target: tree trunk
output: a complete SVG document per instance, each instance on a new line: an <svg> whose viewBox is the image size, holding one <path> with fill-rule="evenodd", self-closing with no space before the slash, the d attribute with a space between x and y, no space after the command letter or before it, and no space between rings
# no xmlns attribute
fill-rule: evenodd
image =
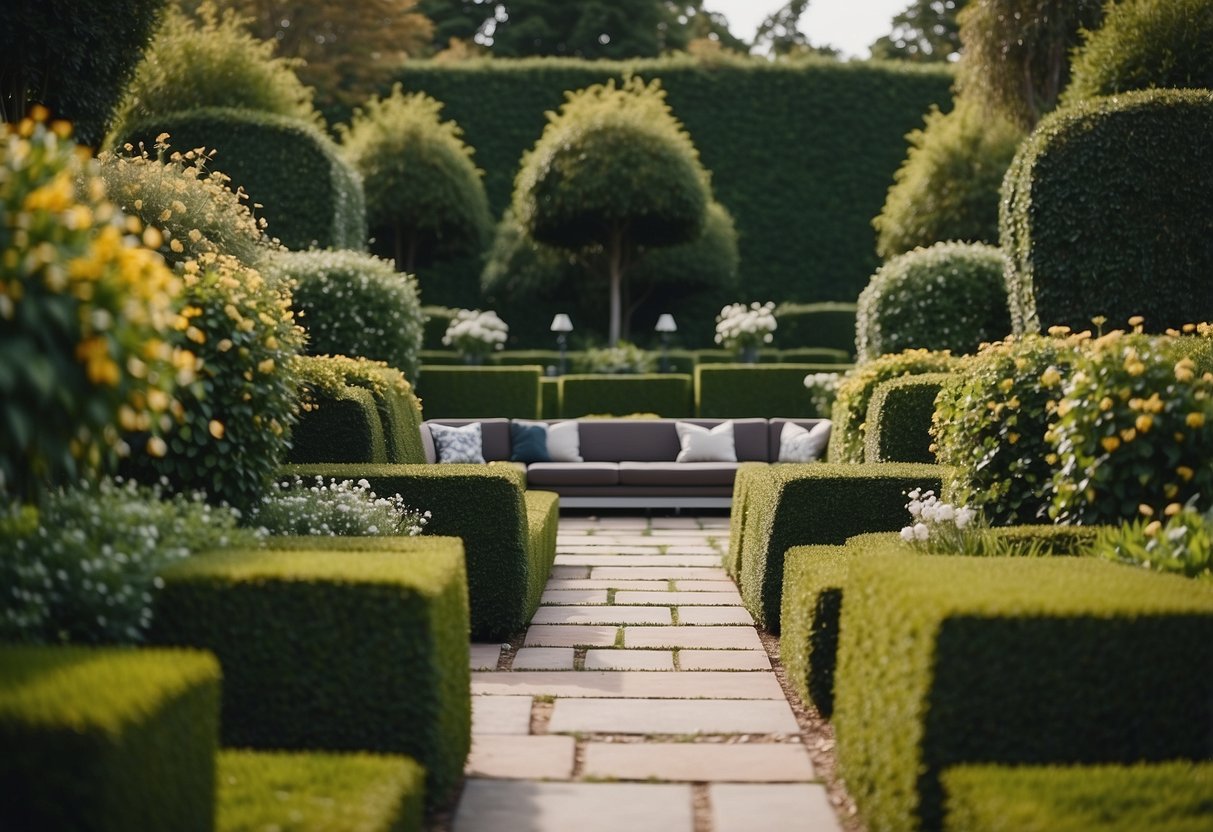
<svg viewBox="0 0 1213 832"><path fill-rule="evenodd" d="M622 320L622 289L623 267L623 233L621 228L616 227L612 229L608 249L608 263L610 286L610 305L609 346L613 347L617 345L620 339Z"/></svg>

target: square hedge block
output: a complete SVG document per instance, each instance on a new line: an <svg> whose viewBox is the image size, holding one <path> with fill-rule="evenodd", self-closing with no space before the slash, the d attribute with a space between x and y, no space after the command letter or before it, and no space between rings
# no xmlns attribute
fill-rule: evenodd
<svg viewBox="0 0 1213 832"><path fill-rule="evenodd" d="M545 368L538 365L516 366L425 366L419 374L416 390L422 401L424 416L428 419L493 417L523 419L538 419L541 410L540 383Z"/></svg>
<svg viewBox="0 0 1213 832"><path fill-rule="evenodd" d="M781 613L780 657L790 682L803 701L814 705L822 716L828 719L832 715L834 680L843 590L847 569L848 553L844 546L796 546L785 552Z"/></svg>
<svg viewBox="0 0 1213 832"><path fill-rule="evenodd" d="M693 413L692 379L688 374L664 374L614 375L605 374L567 375L560 378L560 402L562 418L574 418L592 415L601 416L626 416L639 413L650 414L665 418L690 417Z"/></svg>
<svg viewBox="0 0 1213 832"><path fill-rule="evenodd" d="M697 415L702 418L736 418L747 417L828 418L830 414L817 412L809 392L804 385L806 375L822 372L837 372L837 366L828 364L729 364L703 364L695 368L694 378Z"/></svg>

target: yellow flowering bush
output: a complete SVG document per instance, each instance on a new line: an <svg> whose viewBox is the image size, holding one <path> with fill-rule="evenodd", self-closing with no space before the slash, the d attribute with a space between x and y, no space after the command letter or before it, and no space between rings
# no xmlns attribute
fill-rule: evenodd
<svg viewBox="0 0 1213 832"><path fill-rule="evenodd" d="M1189 505L1169 504L1164 517L1143 518L1118 526L1102 527L1092 553L1106 559L1163 572L1182 574L1191 578L1213 579L1213 513L1202 514Z"/></svg>
<svg viewBox="0 0 1213 832"><path fill-rule="evenodd" d="M138 221L124 217L108 200L94 166L76 150L67 124L46 125L42 111L0 135L0 489L19 497L36 498L49 484L91 473L130 449L121 441L121 431L143 431L152 436L170 414L182 412L173 395L176 385L191 383L195 359L186 344L177 349L162 337L173 319L173 299L181 285L157 254L140 244Z"/></svg>

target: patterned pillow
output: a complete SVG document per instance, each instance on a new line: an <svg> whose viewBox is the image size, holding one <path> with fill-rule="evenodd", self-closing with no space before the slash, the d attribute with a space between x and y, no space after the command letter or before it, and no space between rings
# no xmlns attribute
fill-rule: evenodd
<svg viewBox="0 0 1213 832"><path fill-rule="evenodd" d="M829 441L831 426L830 420L823 420L809 430L790 422L785 423L780 434L779 462L794 462L801 463L815 461L821 456Z"/></svg>
<svg viewBox="0 0 1213 832"><path fill-rule="evenodd" d="M482 430L480 422L476 422L460 427L448 426L430 423L429 427L435 444L438 463L486 463L483 455Z"/></svg>

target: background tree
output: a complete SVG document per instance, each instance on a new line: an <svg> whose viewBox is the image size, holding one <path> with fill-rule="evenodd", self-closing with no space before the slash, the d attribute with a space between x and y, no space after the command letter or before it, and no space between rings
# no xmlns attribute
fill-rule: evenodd
<svg viewBox="0 0 1213 832"><path fill-rule="evenodd" d="M969 0L914 0L907 8L893 18L891 33L876 40L870 48L872 58L928 62L953 61L958 57L961 46L959 32L958 13L968 4Z"/></svg>
<svg viewBox="0 0 1213 832"><path fill-rule="evenodd" d="M830 46L814 46L810 41L808 34L800 31L800 20L807 9L810 0L789 0L786 4L767 16L759 26L754 37L753 49L758 52L778 57L812 54L816 54L834 57L839 54L837 49Z"/></svg>
<svg viewBox="0 0 1213 832"><path fill-rule="evenodd" d="M657 80L647 85L637 77L617 86L613 80L569 94L559 113L549 115L549 122L534 148L525 154L516 180L512 208L525 232L536 241L574 251L601 245L605 259L610 301L609 344L616 345L622 332L626 280L643 249L687 243L702 234L710 198L710 181L689 135L674 117Z"/></svg>
<svg viewBox="0 0 1213 832"><path fill-rule="evenodd" d="M48 107L55 117L73 120L77 139L86 143L98 143L131 73L152 36L164 0L6 0L0 4L0 118L7 122L21 121L31 104L40 103Z"/></svg>
<svg viewBox="0 0 1213 832"><path fill-rule="evenodd" d="M350 126L339 125L345 156L364 177L370 229L391 230L397 269L413 273L421 259L428 260L481 250L493 225L482 180L483 173L472 163L472 149L463 142L460 129L453 121L441 121L442 103L421 93L405 95L397 84L387 98L374 97L354 113Z"/></svg>

